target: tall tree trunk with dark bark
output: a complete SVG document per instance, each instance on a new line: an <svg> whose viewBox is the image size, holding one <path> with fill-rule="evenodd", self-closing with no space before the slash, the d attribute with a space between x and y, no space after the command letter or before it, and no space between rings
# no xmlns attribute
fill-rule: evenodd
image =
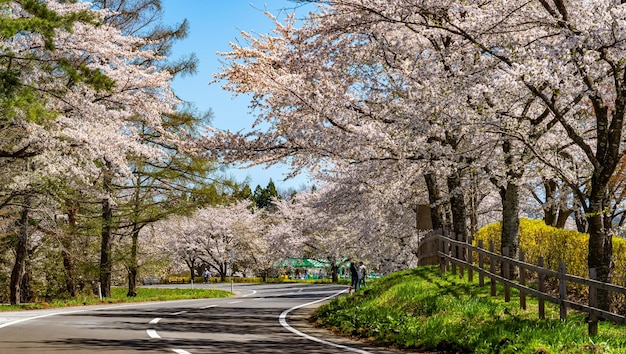
<svg viewBox="0 0 626 354"><path fill-rule="evenodd" d="M20 218L19 229L15 252L16 256L14 266L11 273L10 284L10 303L14 305L16 304L20 304L22 299L22 290L23 281L26 271L26 260L28 256L29 217L32 201L30 195L25 196Z"/></svg>
<svg viewBox="0 0 626 354"><path fill-rule="evenodd" d="M338 264L335 263L337 262L333 262L331 265L331 275L332 283L338 283L339 279L339 268Z"/></svg>
<svg viewBox="0 0 626 354"><path fill-rule="evenodd" d="M608 283L612 282L612 275L614 267L613 258L611 226L612 221L608 212L607 213L609 203L608 192L594 192L593 187L598 184L598 189L601 189L600 183L592 180L592 192L589 201L589 209L586 214L587 218L589 235L588 264L589 269L595 269L597 276L597 280ZM611 302L610 292L604 290L598 289L597 294L599 308L609 311Z"/></svg>
<svg viewBox="0 0 626 354"><path fill-rule="evenodd" d="M468 237L466 218L466 209L463 191L462 187L460 171L456 170L447 178L447 184L450 195L450 206L452 217L453 230L456 235L457 239L463 242L467 241Z"/></svg>
<svg viewBox="0 0 626 354"><path fill-rule="evenodd" d="M141 231L137 227L133 227L131 234L132 239L130 259L130 263L128 267L128 288L127 297L137 297L137 287L138 267L139 269L137 256L139 231Z"/></svg>
<svg viewBox="0 0 626 354"><path fill-rule="evenodd" d="M77 221L76 217L78 210L78 205L73 205L71 201L66 201L68 220L68 233L61 238L63 265L65 272L65 283L67 292L70 297L75 297L77 294L77 289L74 266L72 257L73 241L77 235L76 234Z"/></svg>
<svg viewBox="0 0 626 354"><path fill-rule="evenodd" d="M508 181L506 188L501 188L500 193L502 201L502 219L501 242L501 250L502 254L505 247L508 249L508 256L514 259L519 259L519 227L520 223L519 216L519 188L513 181ZM515 276L515 267L509 267L509 274L502 274L507 278L512 280Z"/></svg>
<svg viewBox="0 0 626 354"><path fill-rule="evenodd" d="M103 297L111 297L112 266L112 222L113 217L112 204L110 199L112 192L112 178L110 172L110 164L107 164L107 169L104 176L103 189L107 195L102 201L102 216L101 246L100 255L100 283Z"/></svg>
<svg viewBox="0 0 626 354"><path fill-rule="evenodd" d="M445 226L444 217L444 208L442 202L441 193L437 184L436 176L432 173L428 173L424 175L425 181L427 187L430 207L430 213L432 226L433 230L443 230Z"/></svg>

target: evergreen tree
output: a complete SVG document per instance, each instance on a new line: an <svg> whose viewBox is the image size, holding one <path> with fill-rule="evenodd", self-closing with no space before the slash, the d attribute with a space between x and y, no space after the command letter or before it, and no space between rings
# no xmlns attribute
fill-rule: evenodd
<svg viewBox="0 0 626 354"><path fill-rule="evenodd" d="M263 208L267 209L273 206L271 199L280 198L278 192L272 179L271 178L268 184L264 189L259 185L256 187L252 196L254 202L259 209Z"/></svg>

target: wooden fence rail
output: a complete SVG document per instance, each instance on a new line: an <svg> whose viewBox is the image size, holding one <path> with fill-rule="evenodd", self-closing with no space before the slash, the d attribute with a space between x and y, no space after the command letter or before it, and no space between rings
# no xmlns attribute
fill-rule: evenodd
<svg viewBox="0 0 626 354"><path fill-rule="evenodd" d="M543 268L544 260L540 257L536 265L525 262L523 252L518 260L508 257L506 247L501 254L495 253L493 242L489 246L489 250L484 249L481 240L477 246L473 246L471 238L466 242L456 240L454 235L445 236L437 233L432 233L421 240L417 251L419 265L438 264L443 272L447 271L450 265L451 270L455 275L458 267L461 278L467 269L468 280L472 282L473 272L477 272L479 276L479 285L484 287L484 277L490 278L491 295L496 297L496 282L503 283L505 301L510 301L510 287L519 290L521 308L526 308L526 295L533 296L539 300L538 313L539 318L545 318L545 307L544 302L548 301L558 305L560 310L560 319L565 320L568 308L589 314L588 319L588 330L590 335L597 335L597 321L601 319L621 323L626 323L625 316L598 308L596 294L599 289L626 296L626 287L619 286L598 281L567 274L565 263L559 264L559 271ZM568 300L567 295L567 283L571 283L587 287L589 291L589 304L583 304ZM545 286L547 277L558 279L558 295L554 296L548 293ZM530 272L535 273L537 277L536 289L527 284L527 276ZM518 270L518 280L511 279L508 275L514 273ZM487 259L489 263L489 269L484 266ZM478 257L478 264L475 264L475 253ZM499 264L500 275L495 271ZM595 273L593 269L590 272L592 278Z"/></svg>

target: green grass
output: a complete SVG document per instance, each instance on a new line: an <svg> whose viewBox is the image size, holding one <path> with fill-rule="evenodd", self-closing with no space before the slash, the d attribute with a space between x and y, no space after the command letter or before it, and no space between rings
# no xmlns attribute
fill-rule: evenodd
<svg viewBox="0 0 626 354"><path fill-rule="evenodd" d="M111 292L111 297L101 300L96 296L83 296L72 299L62 300L57 300L49 302L23 304L19 305L4 305L0 306L0 311L28 310L37 309L89 305L136 302L159 301L181 300L209 298L222 298L231 296L233 294L226 291L214 289L181 289L159 288L154 287L148 288L137 288L137 297L127 297L127 288L123 287L112 287Z"/></svg>
<svg viewBox="0 0 626 354"><path fill-rule="evenodd" d="M313 316L314 321L343 335L358 337L386 346L407 349L469 353L626 353L626 326L619 326L605 321L599 324L599 335L591 339L587 334L587 327L584 314L569 311L567 321L559 321L558 307L546 303L546 320L538 320L536 301L527 296L528 310L519 309L518 292L512 291L511 303L504 302L503 289L498 287L498 297L489 297L489 286L479 287L477 282L468 282L450 274L440 274L436 267L421 267L416 269L395 273L368 283L368 287L354 294L338 298L319 308Z"/></svg>

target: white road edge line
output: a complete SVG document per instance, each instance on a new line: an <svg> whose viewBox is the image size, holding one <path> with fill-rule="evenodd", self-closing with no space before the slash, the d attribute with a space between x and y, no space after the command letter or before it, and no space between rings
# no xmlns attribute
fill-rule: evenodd
<svg viewBox="0 0 626 354"><path fill-rule="evenodd" d="M0 328L12 326L19 323L53 316L95 311L110 310L114 310L122 308L135 307L148 306L152 306L156 304L159 304L171 302L196 302L199 300L195 299L196 300L185 300L163 301L149 302L137 303L133 303L121 305L112 305L75 310L60 311L46 314L27 317L12 321L0 324Z"/></svg>
<svg viewBox="0 0 626 354"><path fill-rule="evenodd" d="M374 354L367 351L338 344L330 342L311 336L299 331L291 326L287 323L286 318L287 314L294 310L313 304L325 301L346 292L348 290L342 290L342 291L322 299L293 307L284 311L280 314L279 321L282 326L293 333L304 338L323 344L353 352L364 354Z"/></svg>
<svg viewBox="0 0 626 354"><path fill-rule="evenodd" d="M38 319L54 316L59 315L78 313L90 311L94 311L94 309L82 309L84 310L64 311L56 312L47 314L30 317L20 319L8 322L1 325L0 324L0 328L2 328L14 325L19 323L28 321Z"/></svg>
<svg viewBox="0 0 626 354"><path fill-rule="evenodd" d="M257 292L256 290L252 290L252 292L248 294L241 296L244 297L245 297L256 294Z"/></svg>

